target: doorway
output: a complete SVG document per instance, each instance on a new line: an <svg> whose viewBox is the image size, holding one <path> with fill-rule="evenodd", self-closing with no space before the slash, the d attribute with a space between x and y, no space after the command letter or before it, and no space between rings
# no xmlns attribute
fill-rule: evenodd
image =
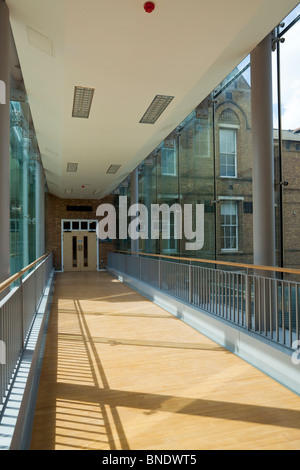
<svg viewBox="0 0 300 470"><path fill-rule="evenodd" d="M96 231L96 227L94 223L92 225L86 221L63 221L62 230L62 249L63 271L67 272L98 271L98 244Z"/></svg>

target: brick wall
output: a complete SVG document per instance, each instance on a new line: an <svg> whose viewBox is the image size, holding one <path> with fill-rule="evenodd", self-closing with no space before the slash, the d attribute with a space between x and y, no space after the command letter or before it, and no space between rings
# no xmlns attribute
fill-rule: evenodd
<svg viewBox="0 0 300 470"><path fill-rule="evenodd" d="M97 220L96 211L98 206L103 203L114 204L114 196L108 196L100 200L72 199L61 199L51 194L47 194L46 203L46 251L52 251L53 255L53 261L55 269L61 270L62 266L61 253L61 220L66 219L87 220ZM114 242L112 243L99 242L99 266L105 268L107 261L107 253L115 248ZM91 206L93 211L68 211L66 206Z"/></svg>

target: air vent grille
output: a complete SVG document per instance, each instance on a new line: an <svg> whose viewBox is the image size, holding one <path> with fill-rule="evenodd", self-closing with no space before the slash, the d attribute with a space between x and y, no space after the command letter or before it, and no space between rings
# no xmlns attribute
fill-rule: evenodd
<svg viewBox="0 0 300 470"><path fill-rule="evenodd" d="M148 108L144 115L140 121L140 123L150 124L154 124L174 98L173 96L161 95L156 95L156 96Z"/></svg>
<svg viewBox="0 0 300 470"><path fill-rule="evenodd" d="M122 165L118 165L114 164L116 165L112 165L108 168L107 173L108 174L116 174L119 169L121 166Z"/></svg>
<svg viewBox="0 0 300 470"><path fill-rule="evenodd" d="M89 118L91 107L95 89L87 87L79 86L75 86L74 94L73 105L72 117L81 118Z"/></svg>
<svg viewBox="0 0 300 470"><path fill-rule="evenodd" d="M78 168L78 163L68 162L67 165L67 172L77 172Z"/></svg>

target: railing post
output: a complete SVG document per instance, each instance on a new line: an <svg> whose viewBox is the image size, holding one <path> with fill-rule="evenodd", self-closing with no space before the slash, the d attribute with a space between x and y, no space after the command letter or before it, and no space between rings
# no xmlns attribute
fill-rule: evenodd
<svg viewBox="0 0 300 470"><path fill-rule="evenodd" d="M139 279L142 280L142 258L143 257L139 256Z"/></svg>
<svg viewBox="0 0 300 470"><path fill-rule="evenodd" d="M159 257L158 264L158 285L160 291L161 289L161 260Z"/></svg>
<svg viewBox="0 0 300 470"><path fill-rule="evenodd" d="M20 282L21 300L21 326L22 332L21 330L22 336L22 350L25 346L25 328L24 321L25 307L24 290L24 286L23 281L21 276L20 278Z"/></svg>
<svg viewBox="0 0 300 470"><path fill-rule="evenodd" d="M245 304L246 320L246 329L249 330L250 330L251 326L251 290L250 277L247 270L246 276L245 279L245 300L246 306Z"/></svg>
<svg viewBox="0 0 300 470"><path fill-rule="evenodd" d="M190 260L189 271L189 298L188 296L189 300L189 303L192 303L192 267L191 262Z"/></svg>

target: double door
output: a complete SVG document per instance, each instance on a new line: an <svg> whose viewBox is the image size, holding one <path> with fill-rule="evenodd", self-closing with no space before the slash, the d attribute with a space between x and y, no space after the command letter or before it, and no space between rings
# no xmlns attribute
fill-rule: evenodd
<svg viewBox="0 0 300 470"><path fill-rule="evenodd" d="M80 231L63 232L63 267L64 271L97 271L97 237L96 232Z"/></svg>

